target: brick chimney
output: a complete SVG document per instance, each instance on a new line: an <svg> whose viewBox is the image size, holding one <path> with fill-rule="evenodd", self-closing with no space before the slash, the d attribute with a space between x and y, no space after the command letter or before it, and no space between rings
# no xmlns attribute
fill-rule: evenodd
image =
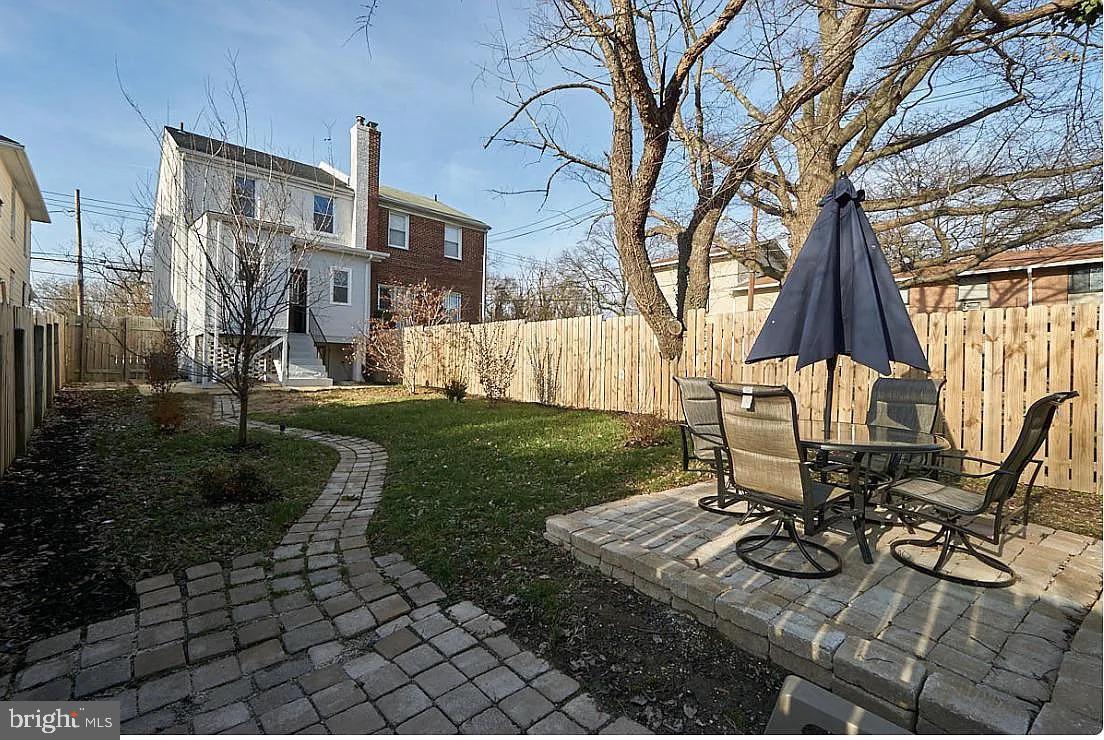
<svg viewBox="0 0 1104 740"><path fill-rule="evenodd" d="M367 120L362 116L358 116L350 131L351 154L350 159L350 186L355 190L353 214L353 247L366 249L376 247L380 232L379 219L379 180L380 134L376 122Z"/></svg>

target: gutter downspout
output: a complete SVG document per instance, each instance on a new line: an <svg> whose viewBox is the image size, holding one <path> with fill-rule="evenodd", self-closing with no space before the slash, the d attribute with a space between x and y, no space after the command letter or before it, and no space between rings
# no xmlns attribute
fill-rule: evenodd
<svg viewBox="0 0 1104 740"><path fill-rule="evenodd" d="M1033 271L1034 265L1030 265L1026 268L1027 276L1027 293L1028 307L1033 306Z"/></svg>

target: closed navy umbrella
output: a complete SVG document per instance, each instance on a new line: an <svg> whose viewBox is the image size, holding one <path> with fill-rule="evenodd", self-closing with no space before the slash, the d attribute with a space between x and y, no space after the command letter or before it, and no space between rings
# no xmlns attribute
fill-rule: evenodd
<svg viewBox="0 0 1104 740"><path fill-rule="evenodd" d="M824 359L829 367L825 412L825 428L830 424L836 358L842 354L885 375L890 372L890 361L901 362L926 372L930 369L889 267L872 228L860 204L865 192L855 189L848 176L841 176L830 192L820 202L821 210L805 243L783 285L766 322L746 358L746 362L797 356L797 369Z"/></svg>

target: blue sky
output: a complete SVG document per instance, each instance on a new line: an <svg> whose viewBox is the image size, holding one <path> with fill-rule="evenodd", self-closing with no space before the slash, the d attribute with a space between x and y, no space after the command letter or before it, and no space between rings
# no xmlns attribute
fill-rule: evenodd
<svg viewBox="0 0 1104 740"><path fill-rule="evenodd" d="M543 186L549 164L533 164L532 153L495 147L485 151L482 143L506 115L493 82L480 81L480 68L492 59L486 45L498 27L500 12L507 29L519 30L526 21L529 3L519 0L382 0L370 32L370 45L354 33L361 2L334 0L294 3L268 0L164 2L86 2L0 0L0 66L9 71L0 77L0 132L25 144L42 189L54 200L80 188L87 207L96 207L96 200L132 203L139 184L157 172L158 143L125 100L116 77L116 63L124 85L153 123L195 124L205 111L207 85L220 89L228 82L227 55L233 53L248 97L252 143L270 142L272 151L309 162L331 157L342 170L348 168L348 129L357 114L378 121L383 135L381 181L395 187L433 195L492 224L494 236L590 200L592 196L578 185L564 181L542 211L539 195L501 197L492 190L516 190ZM491 243L492 249L542 257L575 243L583 228L541 231L525 237ZM73 218L53 205L52 224L34 226L34 250L41 254L70 253L74 238ZM86 241L105 240L95 221L111 223L113 219L90 213L85 220ZM38 278L72 269L63 263L35 262ZM590 138L585 118L572 131L573 137ZM603 121L595 120L594 138L599 147Z"/></svg>

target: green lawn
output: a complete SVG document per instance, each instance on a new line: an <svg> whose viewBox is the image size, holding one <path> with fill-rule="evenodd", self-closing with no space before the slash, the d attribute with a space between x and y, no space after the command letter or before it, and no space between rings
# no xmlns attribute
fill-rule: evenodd
<svg viewBox="0 0 1104 740"><path fill-rule="evenodd" d="M546 557L550 546L542 538L545 517L650 490L660 490L698 479L681 471L676 427L669 428L662 446L630 449L624 446L625 427L618 415L517 403L490 404L478 398L457 404L429 394L412 397L387 389L308 394L259 396L255 405L260 419L357 436L383 443L390 453L390 470L382 504L371 523L372 540L377 552L394 550L405 553L445 587L473 598L495 581L497 587L540 601L553 600L559 585L554 577L534 578L527 566Z"/></svg>
<svg viewBox="0 0 1104 740"><path fill-rule="evenodd" d="M145 414L147 399L141 399L115 423L96 430L94 439L111 494L113 521L104 531L105 545L132 579L250 552L270 550L319 494L339 458L336 452L328 447L276 434L251 432L252 446L245 452L232 451L236 432L209 420L209 397L186 399L190 422L177 434L158 434ZM276 499L263 503L208 504L197 484L198 473L217 465L236 462L245 458L256 460L275 484Z"/></svg>

